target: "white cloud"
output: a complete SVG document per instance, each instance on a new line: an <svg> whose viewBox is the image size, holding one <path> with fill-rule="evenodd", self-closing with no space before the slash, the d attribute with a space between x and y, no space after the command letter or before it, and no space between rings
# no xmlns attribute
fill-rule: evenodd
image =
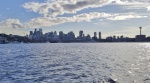
<svg viewBox="0 0 150 83"><path fill-rule="evenodd" d="M147 11L150 11L150 6L148 6L147 9Z"/></svg>
<svg viewBox="0 0 150 83"><path fill-rule="evenodd" d="M29 2L22 5L25 9L30 10L28 11L36 12L44 16L45 17L57 17L58 15L62 15L68 13L75 13L84 9L88 8L92 8L101 7L105 5L111 4L115 4L119 5L124 9L131 9L129 10L138 9L143 9L141 10L145 9L150 10L149 4L150 6L150 1L148 0L47 0L47 1L42 3L36 2Z"/></svg>
<svg viewBox="0 0 150 83"><path fill-rule="evenodd" d="M35 12L41 15L41 17L40 17L29 19L29 21L23 23L18 19L7 19L4 16L0 15L1 18L6 19L6 20L0 22L0 32L11 33L9 32L14 30L17 32L13 32L14 35L14 33L18 34L22 34L24 33L20 31L23 29L13 29L16 28L34 28L47 27L60 24L71 22L77 22L90 21L93 19L101 20L97 23L93 23L103 27L110 27L110 28L115 25L115 26L120 27L120 24L118 25L115 24L119 22L112 22L112 21L123 20L128 20L136 18L143 18L148 17L144 15L148 15L150 10L150 0L46 0L48 1L43 0L43 2L42 3L37 1L38 2L29 2L22 5L22 7L26 9L28 11ZM126 27L121 27L121 29L114 31L109 32L111 33L106 33L112 35L116 34L119 36L123 34L124 36L128 36L133 37L137 34L138 34L138 26L137 28L133 27L125 28ZM99 7L100 9L100 11L106 11L110 13L104 13L96 12L86 13L86 11L85 10L83 14L78 14L78 12L88 8L93 8L92 12L93 11L99 11ZM75 12L77 15L70 17L59 17L59 15L70 14L74 15ZM148 31L150 30L149 26L146 27L142 29L143 33L149 33ZM144 21L144 24L142 21L141 25L147 25ZM113 9L115 13L111 13L111 12ZM134 13L127 13L129 12L136 12ZM11 8L5 8L8 10ZM104 6L107 5L106 7L102 7L103 6ZM136 26L137 26L137 24L133 24ZM107 20L111 20L111 24L110 21ZM95 7L96 9L96 10L94 9ZM102 9L104 8L106 8L106 9ZM24 15L26 14L21 14ZM105 35L107 34L102 34Z"/></svg>
<svg viewBox="0 0 150 83"><path fill-rule="evenodd" d="M22 23L18 20L20 19L8 19L4 21L0 22L0 26L2 27L11 28L36 28L49 26L56 25L69 22L75 22L90 21L91 19L100 18L107 18L113 15L105 13L93 12L91 12L93 13L87 13L81 14L71 17L42 17L34 18L29 21L25 23Z"/></svg>
<svg viewBox="0 0 150 83"><path fill-rule="evenodd" d="M8 19L4 21L0 22L0 26L3 27L21 28L32 28L45 27L49 26L56 25L69 22L76 22L89 21L92 19L96 19L96 18L100 19L115 20L127 20L135 18L143 18L148 16L145 16L133 13L119 14L101 13L97 12L85 13L77 15L70 17L58 17L58 15L62 15L66 13L75 13L82 10L86 8L91 8L100 7L107 4L111 3L123 5L129 7L127 8L131 8L136 7L134 8L142 7L146 7L146 6L141 5L147 1L143 2L141 1L127 0L56 0L47 0L47 1L42 3L36 2L30 2L23 4L23 7L28 10L34 12L36 12L44 16L36 18L34 18L29 21L25 23L21 23L18 19ZM147 7L147 9L150 10L150 7Z"/></svg>
<svg viewBox="0 0 150 83"><path fill-rule="evenodd" d="M40 14L42 14L44 16L50 16L54 17L58 15L63 15L65 13L76 13L78 11L82 10L86 8L91 8L100 7L109 3L110 3L111 0L65 0L63 1L46 2L42 3L34 2L30 2L23 4L23 7L28 10L30 11L37 12Z"/></svg>
<svg viewBox="0 0 150 83"><path fill-rule="evenodd" d="M107 22L100 21L92 24L98 25L104 27L111 27L113 25Z"/></svg>
<svg viewBox="0 0 150 83"><path fill-rule="evenodd" d="M111 20L128 20L134 18L143 18L148 16L143 16L136 14L112 14L104 13L94 12L81 14L71 17L55 17L58 15L63 15L65 13L76 13L78 11L82 10L86 8L89 8L100 7L107 4L111 2L118 4L129 5L137 4L141 4L142 3L132 1L124 0L91 0L87 1L83 0L72 0L54 1L50 0L48 1L43 3L33 2L26 3L22 6L25 8L29 10L34 12L38 12L38 13L43 15L43 17L34 18L30 20L31 21L25 23L21 23L18 19L8 19L4 21L0 22L1 27L5 27L20 28L34 28L50 26L64 23L71 22L75 22L90 21L92 19L99 18Z"/></svg>
<svg viewBox="0 0 150 83"><path fill-rule="evenodd" d="M0 22L0 27L11 28L23 28L24 27L21 22L17 19L7 19L7 20Z"/></svg>
<svg viewBox="0 0 150 83"><path fill-rule="evenodd" d="M135 18L144 18L148 16L143 16L136 14L127 14L123 15L117 15L106 19L113 20L127 20Z"/></svg>
<svg viewBox="0 0 150 83"><path fill-rule="evenodd" d="M128 0L112 0L110 1L114 4L123 4L121 5L128 3Z"/></svg>
<svg viewBox="0 0 150 83"><path fill-rule="evenodd" d="M93 12L91 13L86 13L78 15L71 17L54 17L56 18L50 17L41 17L32 19L27 23L25 24L27 28L28 27L34 27L32 28L38 27L42 27L55 25L69 22L75 22L90 21L91 19L100 18L107 18L113 16L111 14L103 13Z"/></svg>
<svg viewBox="0 0 150 83"><path fill-rule="evenodd" d="M133 18L142 18L147 16L141 16L137 14L134 14L130 13L133 15L115 14L104 13L94 12L90 12L92 13L87 13L76 15L72 17L42 17L34 18L29 21L25 23L21 23L18 19L8 19L4 21L0 22L0 26L2 27L17 28L37 28L51 26L60 24L65 23L72 22L76 22L91 21L93 19L101 19L116 20L125 20Z"/></svg>
<svg viewBox="0 0 150 83"><path fill-rule="evenodd" d="M141 10L146 9L147 9L150 4L150 0L116 0L120 3L117 3L121 6L122 6L123 9L129 9L133 10L134 9L143 9Z"/></svg>

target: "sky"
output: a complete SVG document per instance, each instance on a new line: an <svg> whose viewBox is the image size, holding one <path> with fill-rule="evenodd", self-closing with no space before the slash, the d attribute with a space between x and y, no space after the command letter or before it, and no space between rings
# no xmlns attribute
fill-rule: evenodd
<svg viewBox="0 0 150 83"><path fill-rule="evenodd" d="M65 33L72 31L78 36L80 30L83 30L85 35L89 33L92 37L94 33L95 32L99 33L99 30L102 34L102 37L111 36L115 35L118 36L124 35L126 37L135 37L135 35L139 34L139 27L142 27L142 34L144 34L148 36L150 36L150 0L0 0L0 33L12 34L17 35L22 35L29 34L29 31L34 31L35 27L37 29L42 28L44 33L54 31L58 31L56 32L62 31Z"/></svg>

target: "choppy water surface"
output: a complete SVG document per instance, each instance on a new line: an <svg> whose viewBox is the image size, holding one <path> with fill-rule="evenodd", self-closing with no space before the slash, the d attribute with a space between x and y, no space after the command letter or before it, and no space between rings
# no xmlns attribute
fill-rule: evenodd
<svg viewBox="0 0 150 83"><path fill-rule="evenodd" d="M62 43L56 43L54 44L46 43L44 44L10 44L0 45L0 83L92 83L104 81L109 78L110 78L120 83L150 83L150 44L148 43L66 43L68 44Z"/></svg>

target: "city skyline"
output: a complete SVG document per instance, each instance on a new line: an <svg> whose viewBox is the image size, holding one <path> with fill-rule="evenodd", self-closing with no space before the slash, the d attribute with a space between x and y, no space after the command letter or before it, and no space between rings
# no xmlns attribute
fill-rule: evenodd
<svg viewBox="0 0 150 83"><path fill-rule="evenodd" d="M143 27L143 34L150 35L149 30L150 32L150 26L149 21L150 17L149 12L150 14L150 1L148 0L89 0L91 1L85 0L33 0L25 0L17 1L19 0L14 0L12 1L0 1L0 10L1 8L0 17L0 33L13 34L20 35L24 35L35 28L39 28L43 29L44 34L48 31L58 31L56 32L62 31L66 33L70 31L74 31L75 35L76 33L77 35L79 30L83 30L85 34L89 34L93 37L93 32L96 32L101 31L103 34L103 38L110 36L116 35L117 36L123 35L129 37L135 37L135 35L139 34L139 30L137 28L141 26Z"/></svg>
<svg viewBox="0 0 150 83"><path fill-rule="evenodd" d="M50 31L46 33L45 32L44 34L42 29L37 30L36 28L34 31L30 31L29 35L25 36L29 38L30 41L31 39L31 42L43 42L48 41L53 43L56 42L54 43L59 42L149 42L150 40L150 36L145 36L147 35L142 34L142 27L139 27L139 34L135 35L135 37L131 38L123 35L117 36L116 35L105 37L107 38L102 38L102 34L99 30L98 34L97 32L93 32L94 35L92 36L89 34L85 34L83 30L80 30L77 36L73 31L71 31L67 33L62 32L64 31L59 31L57 34L57 31Z"/></svg>
<svg viewBox="0 0 150 83"><path fill-rule="evenodd" d="M0 32L0 44L13 43L23 43L21 42L26 43L48 43L46 42L55 43L63 43L80 42L88 43L101 42L150 42L150 36L145 36L147 35L142 34L142 27L139 27L139 34L135 35L135 37L131 38L123 35L117 36L116 35L105 37L107 38L102 38L102 34L104 33L98 32L99 33L95 32L93 34L95 35L91 36L90 34L85 34L83 30L80 30L77 36L73 31L71 31L67 33L62 32L64 31L59 31L57 34L57 31L50 31L46 33L43 33L43 30L41 28L37 29L33 30L35 31L31 31L25 36L21 36L12 34L6 35L8 34L1 34Z"/></svg>
<svg viewBox="0 0 150 83"><path fill-rule="evenodd" d="M104 39L111 36L111 37L116 36L125 36L123 34L119 35L113 34L114 35L109 35L105 37L104 38L102 34L106 34L101 32L102 31L96 31L92 33L94 34L90 35L89 33L85 33L83 30L79 30L77 34L74 33L74 31L70 31L65 33L64 31L48 31L44 33L43 30L44 29L38 28L39 29L36 28L34 29L25 35L26 36L30 36L30 35L39 31L40 33L40 34L44 35L45 34L53 33L54 35L59 36L61 34L67 34L71 32L73 33L75 37L78 37L83 38L81 37L85 36L89 35L91 37L96 37L102 39ZM147 34L143 34L142 29L142 27L139 27L140 31L139 29L138 34L134 34L136 35L134 37L130 37L133 38L137 35L146 35ZM146 36L149 37L149 35ZM126 37L128 37L127 35ZM138 28L137 27L137 29L138 29ZM33 30L34 30L34 31L33 32Z"/></svg>

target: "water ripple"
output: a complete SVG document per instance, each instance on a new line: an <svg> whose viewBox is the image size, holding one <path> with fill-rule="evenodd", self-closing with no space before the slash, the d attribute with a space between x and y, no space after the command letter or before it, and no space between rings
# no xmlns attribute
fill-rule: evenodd
<svg viewBox="0 0 150 83"><path fill-rule="evenodd" d="M141 43L91 43L87 44L79 43L70 43L66 44L11 44L1 45L0 48L0 82L3 83L104 83L102 82L111 83L134 83L132 82L141 83L149 83L150 81L150 55L149 57L150 51L150 44L148 43L143 44Z"/></svg>

